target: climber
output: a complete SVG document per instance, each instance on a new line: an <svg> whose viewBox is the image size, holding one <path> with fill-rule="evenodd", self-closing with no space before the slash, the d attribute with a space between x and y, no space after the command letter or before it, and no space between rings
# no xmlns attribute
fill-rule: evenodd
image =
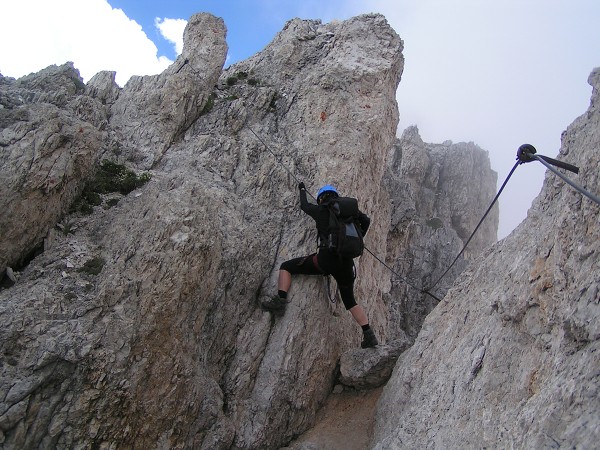
<svg viewBox="0 0 600 450"><path fill-rule="evenodd" d="M301 209L315 220L318 236L318 252L307 256L296 258L283 262L280 267L278 279L278 294L264 298L260 301L264 309L278 313L283 313L288 302L287 295L291 285L293 275L301 274L308 275L332 275L337 282L341 297L345 307L352 315L354 319L363 330L362 348L375 347L378 342L373 330L370 326L365 312L361 306L356 303L354 293L355 268L353 258L339 256L335 248L328 244L331 240L330 204L336 199L341 200L335 187L328 185L323 186L317 193L317 205L308 202L305 185L301 181L299 185ZM363 236L367 232L370 222L369 217L356 208L357 216L357 223Z"/></svg>

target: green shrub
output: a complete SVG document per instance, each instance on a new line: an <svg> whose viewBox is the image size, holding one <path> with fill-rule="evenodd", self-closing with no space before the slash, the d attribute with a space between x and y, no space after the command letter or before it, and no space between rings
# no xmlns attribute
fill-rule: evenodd
<svg viewBox="0 0 600 450"><path fill-rule="evenodd" d="M276 108L276 103L279 97L278 93L276 92L275 92L269 104L268 110L274 111Z"/></svg>
<svg viewBox="0 0 600 450"><path fill-rule="evenodd" d="M93 192L106 194L116 192L126 195L137 188L142 186L150 179L150 175L146 173L138 177L133 171L124 166L108 160L103 160L91 187Z"/></svg>
<svg viewBox="0 0 600 450"><path fill-rule="evenodd" d="M208 98L205 105L199 115L203 115L209 113L213 108L216 95L212 92L211 94Z"/></svg>
<svg viewBox="0 0 600 450"><path fill-rule="evenodd" d="M116 198L112 198L108 200L107 200L105 204L105 209L109 209L117 205L118 204L120 199Z"/></svg>
<svg viewBox="0 0 600 450"><path fill-rule="evenodd" d="M67 292L64 296L64 300L68 302L70 302L76 299L77 299L77 295L73 292Z"/></svg>
<svg viewBox="0 0 600 450"><path fill-rule="evenodd" d="M101 194L115 193L117 192L126 195L135 189L142 186L152 178L148 172L138 176L131 170L120 164L107 160L103 160L94 178L85 185L82 193L71 205L70 212L80 212L85 215L92 214L94 206L98 206L102 204Z"/></svg>
<svg viewBox="0 0 600 450"><path fill-rule="evenodd" d="M80 196L74 202L71 206L70 212L76 212L78 211L85 215L92 214L94 206L99 206L102 202L100 195L92 190L87 183L83 191Z"/></svg>
<svg viewBox="0 0 600 450"><path fill-rule="evenodd" d="M105 263L104 259L100 257L95 257L85 262L78 272L86 273L90 275L96 275L100 274Z"/></svg>
<svg viewBox="0 0 600 450"><path fill-rule="evenodd" d="M436 217L434 217L426 221L426 224L430 227L436 230L442 228L443 228L443 224L442 220Z"/></svg>

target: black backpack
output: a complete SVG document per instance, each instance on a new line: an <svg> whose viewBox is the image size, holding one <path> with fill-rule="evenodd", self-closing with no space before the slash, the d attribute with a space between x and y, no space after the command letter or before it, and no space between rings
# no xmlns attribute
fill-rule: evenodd
<svg viewBox="0 0 600 450"><path fill-rule="evenodd" d="M348 197L339 197L331 200L327 206L330 214L328 234L327 247L335 250L338 255L344 258L355 258L362 255L364 248L363 236L358 221L359 208L357 199Z"/></svg>

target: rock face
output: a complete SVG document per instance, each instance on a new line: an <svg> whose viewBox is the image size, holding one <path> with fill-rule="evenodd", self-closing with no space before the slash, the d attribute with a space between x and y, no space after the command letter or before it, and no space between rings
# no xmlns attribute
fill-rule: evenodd
<svg viewBox="0 0 600 450"><path fill-rule="evenodd" d="M389 294L384 297L389 309L390 324L388 338L403 337L403 333L414 339L421 328L423 320L438 302L434 297L420 292L425 289L438 298L442 298L455 279L464 269L467 262L497 240L497 233L499 212L497 202L454 266L452 262L467 242L495 195L497 176L491 169L488 153L471 143L459 143L427 144L423 142L416 127L409 127L395 144L393 156L384 180L384 185L390 196L392 212L387 243L388 260L394 262L392 269L403 278L394 275Z"/></svg>
<svg viewBox="0 0 600 450"><path fill-rule="evenodd" d="M111 106L111 136L113 145L130 160L137 163L140 168L150 169L158 162L164 153L175 141L180 140L184 133L199 116L209 100L214 86L221 72L227 53L227 46L225 40L226 30L223 20L207 14L198 14L191 17L184 33L184 47L182 53L172 65L160 75L131 78L121 93Z"/></svg>
<svg viewBox="0 0 600 450"><path fill-rule="evenodd" d="M543 188L524 221L511 235L486 252L463 273L439 306L428 316L413 347L401 356L379 402L373 448L596 448L600 435L600 381L597 374L600 363L600 207L548 172ZM600 141L600 70L596 69L589 78L593 91L590 109L563 133L559 158L581 167L579 175L567 174L594 194L600 192L598 145Z"/></svg>
<svg viewBox="0 0 600 450"><path fill-rule="evenodd" d="M452 146L430 147L421 143L415 130L398 145L391 169L389 160L398 120L395 92L403 69L402 42L381 15L366 15L338 23L292 20L261 53L224 70L226 28L220 19L201 13L189 19L182 56L160 76L134 78L121 90L114 82L114 72L100 72L85 87L70 64L17 80L0 78L2 158L1 196L1 269L16 268L14 286L0 290L0 445L9 448L277 448L309 428L332 387L340 355L360 343L360 330L340 303L329 302L323 277L299 277L293 281L287 313L278 318L260 308L257 300L262 293L275 293L278 264L287 259L315 251L314 223L298 209L297 180L316 190L323 183L334 183L343 194L358 196L361 209L373 219L366 241L369 248L421 285L429 281L424 272L441 271L440 263L426 259L421 248L415 268L395 262L400 253L390 241L402 241L409 255L408 221L413 220L428 232L415 233L422 239L440 240L429 245L443 253L446 236L464 238L456 223L466 226L473 220L429 198L450 183L442 153L458 151ZM357 261L358 277L355 290L383 344L402 335L404 327L399 304L422 301L392 286L390 272L366 254ZM151 181L129 194L115 194L87 215L66 213L104 159L122 163L135 171L150 170ZM401 190L394 190L417 163L428 192L421 191L418 180L407 180L415 199L406 199ZM43 242L43 252L27 265L29 254ZM401 215L395 212L395 203L407 205ZM407 150L408 141L419 144Z"/></svg>
<svg viewBox="0 0 600 450"><path fill-rule="evenodd" d="M0 212L0 273L4 273L7 267L21 267L42 244L48 232L63 215L80 191L84 180L90 176L92 168L98 157L102 141L102 130L106 125L106 113L101 103L84 94L85 86L71 63L58 67L51 67L37 74L24 77L15 82L0 77L0 148Z"/></svg>

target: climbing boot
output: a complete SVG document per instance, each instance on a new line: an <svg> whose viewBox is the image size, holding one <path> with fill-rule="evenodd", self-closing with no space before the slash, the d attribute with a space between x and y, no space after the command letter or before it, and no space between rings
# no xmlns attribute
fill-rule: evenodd
<svg viewBox="0 0 600 450"><path fill-rule="evenodd" d="M287 300L281 298L277 295L275 295L270 297L266 296L261 298L260 302L263 309L276 313L283 314L287 305Z"/></svg>
<svg viewBox="0 0 600 450"><path fill-rule="evenodd" d="M374 333L373 329L369 329L365 331L364 332L363 339L361 343L361 348L367 348L374 347L378 345L378 341Z"/></svg>

